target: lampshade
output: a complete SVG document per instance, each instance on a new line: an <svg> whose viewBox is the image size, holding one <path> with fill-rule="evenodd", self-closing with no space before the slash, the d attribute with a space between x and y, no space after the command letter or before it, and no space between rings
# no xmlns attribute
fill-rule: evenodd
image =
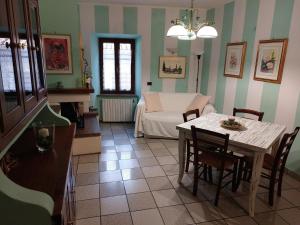
<svg viewBox="0 0 300 225"><path fill-rule="evenodd" d="M178 39L181 40L195 40L197 37L194 31L190 31L186 34L188 35L182 35L178 36Z"/></svg>
<svg viewBox="0 0 300 225"><path fill-rule="evenodd" d="M197 37L202 38L216 38L218 35L217 31L214 27L210 26L205 26L201 27L197 33Z"/></svg>
<svg viewBox="0 0 300 225"><path fill-rule="evenodd" d="M167 36L170 37L186 36L188 35L188 33L186 29L181 25L174 25L170 27L167 33Z"/></svg>

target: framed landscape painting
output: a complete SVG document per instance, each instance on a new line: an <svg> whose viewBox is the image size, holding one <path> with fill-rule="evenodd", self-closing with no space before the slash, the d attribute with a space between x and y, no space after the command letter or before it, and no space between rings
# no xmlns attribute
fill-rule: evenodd
<svg viewBox="0 0 300 225"><path fill-rule="evenodd" d="M45 65L45 72L48 74L72 74L72 68L71 45L71 36L69 35L48 35L48 34L42 36L43 46Z"/></svg>
<svg viewBox="0 0 300 225"><path fill-rule="evenodd" d="M259 42L258 50L257 54L255 70L254 79L256 80L280 84L282 79L283 70L287 51L288 41L287 39L276 39L272 40L263 40Z"/></svg>
<svg viewBox="0 0 300 225"><path fill-rule="evenodd" d="M172 56L160 56L159 67L159 78L168 78L181 79L185 78L186 62L186 57Z"/></svg>
<svg viewBox="0 0 300 225"><path fill-rule="evenodd" d="M236 43L228 43L227 46L226 54L224 71L224 75L229 77L240 78L240 80L243 76L243 73L247 44L246 42L238 42Z"/></svg>

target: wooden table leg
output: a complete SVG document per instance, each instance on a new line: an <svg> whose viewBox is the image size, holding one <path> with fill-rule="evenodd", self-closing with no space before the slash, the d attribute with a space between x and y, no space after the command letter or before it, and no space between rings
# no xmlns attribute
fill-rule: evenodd
<svg viewBox="0 0 300 225"><path fill-rule="evenodd" d="M179 131L179 142L178 146L179 160L179 172L178 183L181 183L182 177L183 179L185 165L186 149L186 142L185 133L181 131Z"/></svg>
<svg viewBox="0 0 300 225"><path fill-rule="evenodd" d="M252 217L254 217L255 209L255 203L257 191L260 182L260 178L263 164L264 154L266 153L262 152L256 152L254 155L253 162L252 173L250 189L249 204L249 215Z"/></svg>

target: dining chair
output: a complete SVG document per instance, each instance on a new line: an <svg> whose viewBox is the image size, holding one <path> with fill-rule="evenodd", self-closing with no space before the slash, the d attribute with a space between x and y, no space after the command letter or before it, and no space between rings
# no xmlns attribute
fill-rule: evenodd
<svg viewBox="0 0 300 225"><path fill-rule="evenodd" d="M266 172L262 172L261 175L262 178L269 180L269 186L261 185L260 186L269 190L269 205L273 207L274 197L275 186L277 182L278 183L277 190L277 195L281 197L282 183L283 176L284 174L285 166L289 153L298 133L300 129L300 127L296 127L294 131L291 133L285 133L276 152L275 156L274 156L270 154L265 154L263 164L263 168L268 171ZM252 161L249 157L245 159L248 160L248 165L252 165ZM251 170L252 169L248 170L250 177L252 172Z"/></svg>
<svg viewBox="0 0 300 225"><path fill-rule="evenodd" d="M239 113L244 114L253 115L258 117L257 119L258 121L262 121L264 114L264 112L261 112L250 109L234 108L233 111L233 116L236 116L236 114L241 114Z"/></svg>
<svg viewBox="0 0 300 225"><path fill-rule="evenodd" d="M214 203L217 207L221 188L223 188L232 182L232 191L237 191L237 180L238 158L228 152L229 134L223 134L191 126L191 130L192 134L194 150L194 173L193 194L196 195L198 190L199 168L200 163L216 168L219 173L217 185L217 189ZM232 174L232 180L228 181L222 186L223 179L227 177ZM228 172L225 175L224 172Z"/></svg>
<svg viewBox="0 0 300 225"><path fill-rule="evenodd" d="M200 114L199 109L196 109L188 111L184 113L183 112L183 116L184 122L187 122L196 118L199 118L200 116ZM186 163L185 172L188 172L189 170L189 166L190 162L193 163L193 160L191 160L191 156L195 153L192 151L191 152L191 147L193 147L193 146L192 142L188 139L187 140L187 158Z"/></svg>

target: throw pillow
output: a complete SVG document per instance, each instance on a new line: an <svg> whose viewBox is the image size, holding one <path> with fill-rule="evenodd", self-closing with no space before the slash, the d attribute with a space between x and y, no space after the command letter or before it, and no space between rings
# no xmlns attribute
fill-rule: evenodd
<svg viewBox="0 0 300 225"><path fill-rule="evenodd" d="M144 93L143 95L144 97L146 109L146 112L157 112L162 111L162 105L160 99L159 93Z"/></svg>
<svg viewBox="0 0 300 225"><path fill-rule="evenodd" d="M202 112L204 108L208 103L211 97L212 96L197 95L193 100L189 106L187 107L186 111L193 110L198 108L200 113L202 113Z"/></svg>

